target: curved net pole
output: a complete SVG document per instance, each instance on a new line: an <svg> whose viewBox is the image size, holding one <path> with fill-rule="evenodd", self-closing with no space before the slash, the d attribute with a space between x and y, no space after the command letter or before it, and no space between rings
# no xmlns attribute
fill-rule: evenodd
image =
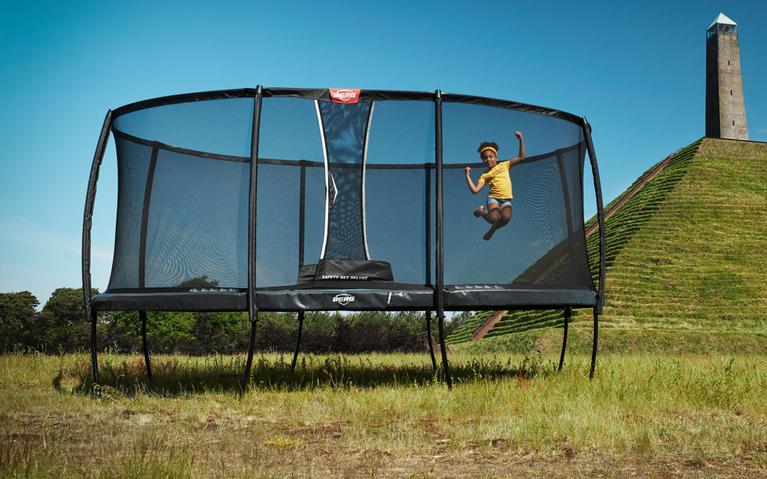
<svg viewBox="0 0 767 479"><path fill-rule="evenodd" d="M599 227L599 284L597 294L597 301L593 311L593 318L594 322L593 335L592 355L589 378L593 378L595 370L598 344L598 323L599 315L603 312L606 264L605 255L605 222L601 186L597 162L591 135L592 128L588 121L584 117L583 122L584 134L591 165L596 197L597 209L597 216Z"/></svg>
<svg viewBox="0 0 767 479"><path fill-rule="evenodd" d="M299 353L303 327L304 321L304 311L298 311L298 323L299 321L298 329L297 340L293 357L291 365L291 370L294 371L297 363L297 358Z"/></svg>
<svg viewBox="0 0 767 479"><path fill-rule="evenodd" d="M263 90L259 84L254 97L254 104L251 139L250 173L248 211L248 312L251 328L245 374L242 385L243 392L249 383L255 344L255 336L258 313L256 289L256 218L257 206L256 202L257 196L259 130Z"/></svg>
<svg viewBox="0 0 767 479"><path fill-rule="evenodd" d="M432 334L431 323L431 310L427 309L425 313L426 328L428 345L429 352L433 368L433 370L437 371L437 364L434 352L434 347Z"/></svg>
<svg viewBox="0 0 767 479"><path fill-rule="evenodd" d="M563 340L559 363L558 367L558 371L562 370L564 363L567 342L568 332L568 328L572 312L572 308L568 307L564 309L564 325Z"/></svg>
<svg viewBox="0 0 767 479"><path fill-rule="evenodd" d="M438 322L440 347L444 372L444 377L449 389L452 389L452 379L447 354L447 349L445 343L444 310L444 250L443 205L443 185L442 116L442 92L438 89L435 93L435 151L436 173L436 286L436 306Z"/></svg>
<svg viewBox="0 0 767 479"><path fill-rule="evenodd" d="M139 316L141 323L142 345L148 379L150 382L152 379L152 373L149 353L146 330L147 320L147 311L139 311Z"/></svg>
<svg viewBox="0 0 767 479"><path fill-rule="evenodd" d="M92 305L91 278L90 264L91 256L91 239L92 219L99 173L108 140L112 122L112 110L107 110L92 162L87 189L83 221L82 246L82 265L83 295L85 314L91 323L91 348L92 370L94 385L99 383L97 351L97 314Z"/></svg>

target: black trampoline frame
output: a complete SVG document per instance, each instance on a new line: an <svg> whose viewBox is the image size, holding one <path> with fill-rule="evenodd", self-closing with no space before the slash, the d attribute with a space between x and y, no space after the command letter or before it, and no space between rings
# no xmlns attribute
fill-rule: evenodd
<svg viewBox="0 0 767 479"><path fill-rule="evenodd" d="M121 115L158 106L219 99L252 98L254 103L251 137L248 220L248 286L246 291L233 290L221 305L206 304L205 310L247 310L250 322L250 338L243 386L247 385L251 371L259 309L258 304L266 299L268 288L256 289L256 227L258 164L265 159L258 159L260 121L262 98L284 96L326 100L330 98L328 89L266 88L259 86L255 88L210 91L167 96L137 102L107 111L93 157L87 189L83 220L82 257L83 296L86 315L91 324L91 355L94 384L99 384L97 349L97 312L118 305L120 309L138 311L142 326L142 343L148 378L153 379L146 336L147 311L161 303L163 310L189 310L186 306L177 308L149 292L137 300L144 303L144 308L136 308L136 300L121 304L118 297L109 302L108 294L98 295L107 300L102 308L95 304L91 289L91 228L99 173L110 134L125 134L113 129L113 121ZM575 294L556 303L545 301L547 291L542 290L540 297L518 303L511 307L507 304L493 304L492 294L488 293L481 297L486 299L485 309L543 309L564 308L564 330L559 369L563 368L567 339L568 327L573 307L591 307L593 311L593 334L592 353L589 377L594 378L598 340L598 321L604 305L605 253L604 211L598 166L591 135L592 129L586 118L550 108L504 100L467 95L443 93L438 89L433 93L409 91L361 90L359 100L410 100L433 101L435 110L435 222L435 281L430 291L431 300L423 304L394 305L397 310L424 310L429 349L435 371L437 367L431 331L431 313L436 312L443 373L449 389L453 386L445 343L445 294L457 293L446 289L444 282L443 172L442 147L442 106L444 102L457 102L490 106L549 116L573 123L582 128L591 167L595 193L599 228L599 259L598 284L593 300L579 300ZM299 351L305 311L315 309L303 305L297 308L299 325L298 336L292 363L294 369ZM431 229L426 227L426 284L431 286ZM350 287L340 283L326 287L327 294L339 293ZM425 164L427 200L431 194L430 167ZM477 309L476 307L462 308L459 301L450 306L452 310ZM427 221L431 221L431 207L426 207ZM299 263L303 265L303 248L299 249ZM303 204L298 219L303 221ZM182 297L184 293L176 292L174 297Z"/></svg>

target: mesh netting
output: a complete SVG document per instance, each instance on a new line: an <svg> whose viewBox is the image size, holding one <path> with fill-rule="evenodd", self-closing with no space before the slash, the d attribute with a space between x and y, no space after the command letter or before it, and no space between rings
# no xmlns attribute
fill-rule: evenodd
<svg viewBox="0 0 767 479"><path fill-rule="evenodd" d="M160 150L153 182L147 229L145 269L147 287L215 286L224 287L247 287L247 236L249 163L211 159Z"/></svg>
<svg viewBox="0 0 767 479"><path fill-rule="evenodd" d="M297 286L301 266L320 262L324 257L389 262L395 282L422 286L434 283L435 222L435 107L433 101L365 99L355 104L333 103L325 99L276 96L263 99L260 127L257 194L256 287ZM560 118L508 108L451 101L443 104L444 196L444 272L446 285L508 285L520 290L535 288L594 289L589 272L583 230L582 172L585 150L581 126ZM247 288L248 191L253 98L228 98L153 107L119 116L114 124L118 156L119 188L115 256L108 290ZM500 161L515 157L520 147L514 132L521 131L526 141L526 159L509 170L513 191L511 220L488 241L482 238L490 225L472 212L487 199L487 188L475 195L468 189L464 167L471 166L474 182L485 170L476 151L480 141L498 142Z"/></svg>
<svg viewBox="0 0 767 479"><path fill-rule="evenodd" d="M322 125L327 157L327 226L324 258L368 259L364 235L364 156L367 138L366 133L372 105L368 103L359 103L350 105L333 103L328 101L319 101L318 105Z"/></svg>
<svg viewBox="0 0 767 479"><path fill-rule="evenodd" d="M583 233L582 190L582 171L585 149L582 129L571 122L538 114L474 104L448 103L443 106L444 178L445 284L513 284L517 287L544 286L567 288L593 288L589 272ZM485 141L498 143L498 161L511 160L520 153L516 131L524 136L526 158L509 170L513 194L510 204L512 219L503 227L498 229L489 241L482 238L491 225L471 213L481 205L487 208L488 187L475 195L468 189L464 168L472 166L472 176L475 183L487 167L478 162L478 146Z"/></svg>
<svg viewBox="0 0 767 479"><path fill-rule="evenodd" d="M139 266L141 262L140 253L142 241L141 237L142 221L146 183L152 155L152 147L122 140L118 137L116 141L118 166L118 180L119 184L117 212L117 222L114 257L108 289L131 288L139 288Z"/></svg>

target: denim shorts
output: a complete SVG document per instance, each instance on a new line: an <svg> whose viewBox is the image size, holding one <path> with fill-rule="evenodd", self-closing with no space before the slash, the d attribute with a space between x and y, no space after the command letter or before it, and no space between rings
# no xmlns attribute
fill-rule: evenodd
<svg viewBox="0 0 767 479"><path fill-rule="evenodd" d="M511 207L512 198L498 198L488 197L486 201L488 207L493 203L497 205L502 208L502 207L507 206Z"/></svg>

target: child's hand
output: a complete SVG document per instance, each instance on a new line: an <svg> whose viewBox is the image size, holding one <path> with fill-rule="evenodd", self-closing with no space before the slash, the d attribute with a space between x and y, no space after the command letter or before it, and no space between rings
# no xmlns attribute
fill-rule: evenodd
<svg viewBox="0 0 767 479"><path fill-rule="evenodd" d="M515 136L519 139L521 139L523 135L522 136L522 132L518 131L515 131Z"/></svg>
<svg viewBox="0 0 767 479"><path fill-rule="evenodd" d="M466 175L469 176L471 173L471 167L467 167L469 166L465 167L465 171L464 169Z"/></svg>

